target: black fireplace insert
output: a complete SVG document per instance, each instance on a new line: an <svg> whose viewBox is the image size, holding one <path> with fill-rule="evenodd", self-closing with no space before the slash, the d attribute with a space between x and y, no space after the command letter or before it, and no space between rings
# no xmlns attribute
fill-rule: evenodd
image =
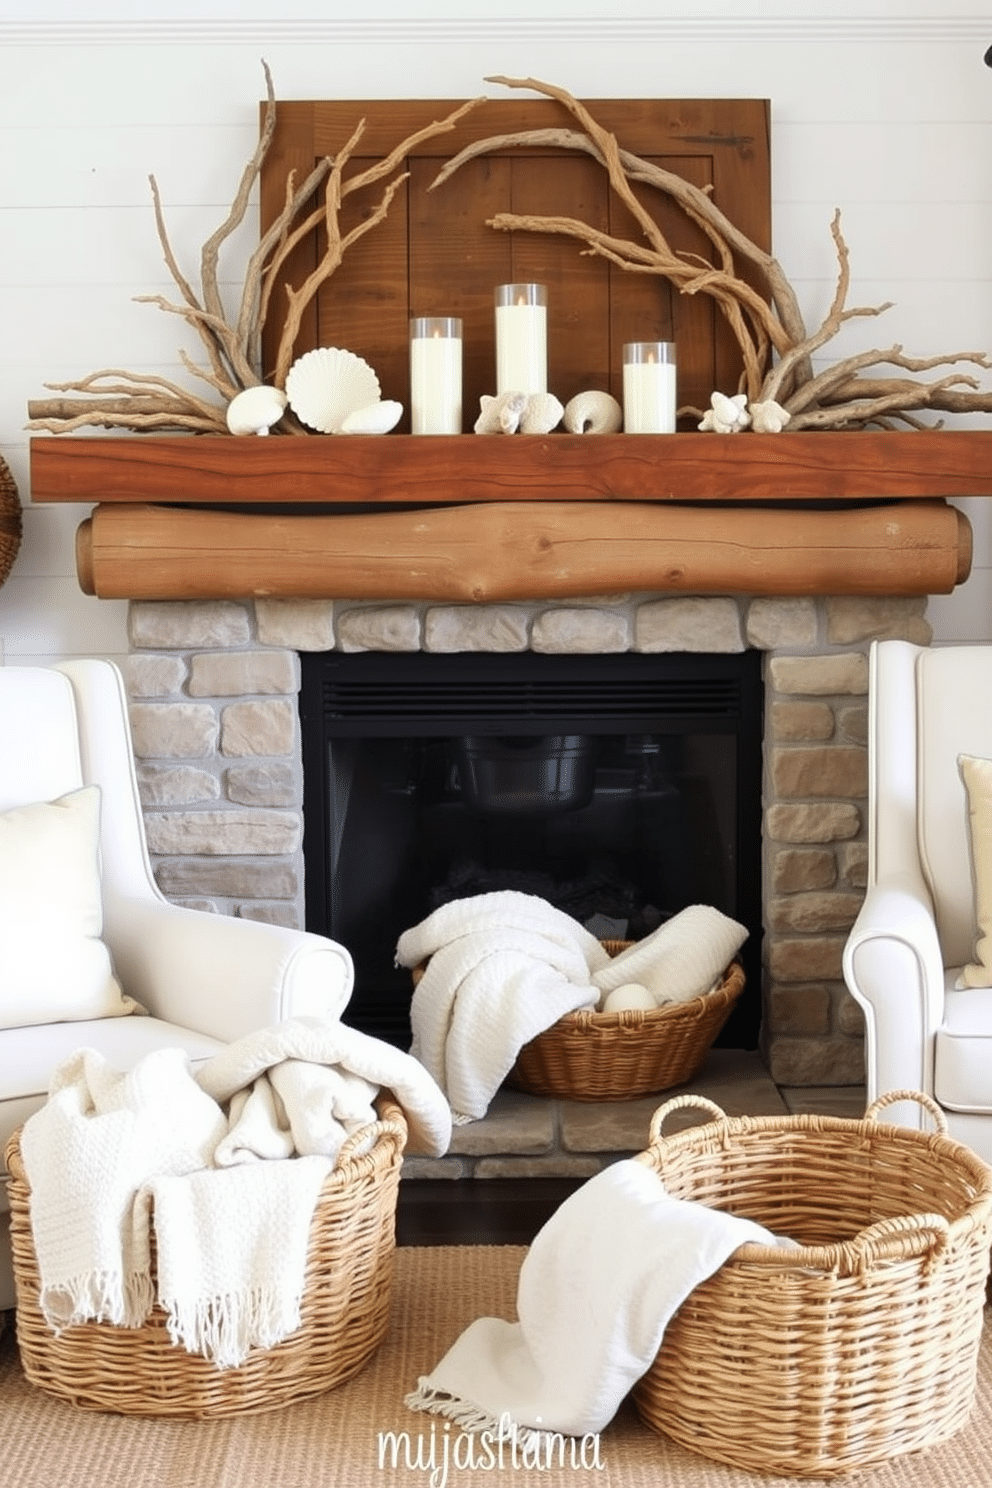
<svg viewBox="0 0 992 1488"><path fill-rule="evenodd" d="M304 653L300 701L304 772L304 845L307 927L345 943L355 957L356 985L345 1021L403 1048L409 1043L410 976L392 963L399 934L449 900L506 888L539 895L605 938L639 939L686 905L708 903L746 924L746 989L719 1040L724 1047L755 1048L760 1024L762 679L760 651L733 654L544 655L537 653Z"/></svg>

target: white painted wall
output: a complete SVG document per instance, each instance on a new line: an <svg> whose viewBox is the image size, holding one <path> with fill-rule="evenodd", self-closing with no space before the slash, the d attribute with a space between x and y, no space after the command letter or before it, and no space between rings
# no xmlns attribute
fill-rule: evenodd
<svg viewBox="0 0 992 1488"><path fill-rule="evenodd" d="M278 97L467 97L487 90L486 74L542 77L588 99L611 96L753 96L772 100L774 243L811 323L818 322L833 292L835 266L828 224L838 206L852 257L852 305L896 301L882 320L854 321L831 352L899 342L914 355L992 348L992 70L982 64L992 25L985 0L952 0L953 14L922 0L860 0L855 16L806 0L776 6L730 0L503 0L482 20L477 0L429 0L425 18L410 0L289 0L200 0L166 6L135 0L78 5L74 0L6 0L0 10L0 451L15 475L25 506L25 542L0 597L0 640L11 662L82 653L115 655L126 651L125 604L84 598L75 581L73 534L83 511L31 506L25 421L27 399L43 395L43 384L113 366L183 378L176 350L198 350L181 322L132 296L172 290L155 235L147 177L157 176L176 253L195 276L200 243L223 217L256 137L262 56L271 64ZM975 569L967 585L931 604L938 640L992 638L992 522L982 501L964 503L976 529ZM222 261L233 286L258 227L253 220Z"/></svg>

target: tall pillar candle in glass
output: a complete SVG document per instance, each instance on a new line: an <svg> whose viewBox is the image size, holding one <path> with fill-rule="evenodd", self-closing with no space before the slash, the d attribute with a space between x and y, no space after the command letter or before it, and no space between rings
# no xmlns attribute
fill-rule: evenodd
<svg viewBox="0 0 992 1488"><path fill-rule="evenodd" d="M676 379L675 344L670 342L636 342L623 345L623 390L624 432L629 433L674 433L676 426Z"/></svg>
<svg viewBox="0 0 992 1488"><path fill-rule="evenodd" d="M462 319L452 317L413 317L410 322L411 431L415 435L458 435L462 429Z"/></svg>
<svg viewBox="0 0 992 1488"><path fill-rule="evenodd" d="M498 286L495 291L495 319L497 394L512 392L530 394L547 392L547 288L543 284L517 283Z"/></svg>

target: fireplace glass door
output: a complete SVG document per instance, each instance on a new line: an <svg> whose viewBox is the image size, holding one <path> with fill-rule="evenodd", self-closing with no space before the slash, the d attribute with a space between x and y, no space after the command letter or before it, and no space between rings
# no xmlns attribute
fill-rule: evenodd
<svg viewBox="0 0 992 1488"><path fill-rule="evenodd" d="M410 974L392 964L398 935L450 900L509 888L541 896L606 939L638 940L686 905L710 903L749 928L744 954L747 988L719 1041L729 1047L756 1047L760 1006L762 689L759 652L732 655L615 655L319 653L303 656L304 841L307 927L346 944L356 961L356 986L345 1021L402 1047L409 1043Z"/></svg>

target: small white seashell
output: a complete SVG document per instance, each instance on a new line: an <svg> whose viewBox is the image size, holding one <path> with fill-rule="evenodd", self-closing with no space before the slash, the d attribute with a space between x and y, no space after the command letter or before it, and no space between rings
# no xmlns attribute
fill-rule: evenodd
<svg viewBox="0 0 992 1488"><path fill-rule="evenodd" d="M779 404L773 400L752 402L749 406L754 431L760 433L764 432L777 433L782 431L791 419L791 414Z"/></svg>
<svg viewBox="0 0 992 1488"><path fill-rule="evenodd" d="M721 433L736 433L747 427L751 420L746 408L747 398L743 393L728 397L715 390L711 395L711 407L698 425L699 429Z"/></svg>
<svg viewBox="0 0 992 1488"><path fill-rule="evenodd" d="M395 427L403 413L403 404L392 400L383 400L349 413L333 432L342 435L356 434L375 435L385 434Z"/></svg>
<svg viewBox="0 0 992 1488"><path fill-rule="evenodd" d="M543 434L551 432L561 421L564 411L563 405L554 395L546 393L528 395L519 425L519 431L523 434Z"/></svg>
<svg viewBox="0 0 992 1488"><path fill-rule="evenodd" d="M299 419L309 427L323 433L335 432L350 414L368 407L380 399L381 390L377 375L364 359L348 351L332 347L316 349L303 355L290 368L286 381L286 390L290 406Z"/></svg>
<svg viewBox="0 0 992 1488"><path fill-rule="evenodd" d="M474 432L478 434L512 434L516 432L527 402L527 395L521 392L505 392L496 396L484 395L480 398L481 411L474 426Z"/></svg>
<svg viewBox="0 0 992 1488"><path fill-rule="evenodd" d="M623 1010L636 1010L651 1011L657 1006L655 999L644 985L636 983L626 983L606 993L602 1000L602 1010L606 1012L615 1012Z"/></svg>
<svg viewBox="0 0 992 1488"><path fill-rule="evenodd" d="M564 424L567 432L581 434L607 434L619 431L622 426L622 409L620 403L608 393L596 390L592 390L575 395L564 409Z"/></svg>
<svg viewBox="0 0 992 1488"><path fill-rule="evenodd" d="M282 416L287 404L287 397L281 390L266 386L254 386L244 390L231 399L226 412L227 425L231 433L238 436L253 435L267 435L270 429Z"/></svg>

